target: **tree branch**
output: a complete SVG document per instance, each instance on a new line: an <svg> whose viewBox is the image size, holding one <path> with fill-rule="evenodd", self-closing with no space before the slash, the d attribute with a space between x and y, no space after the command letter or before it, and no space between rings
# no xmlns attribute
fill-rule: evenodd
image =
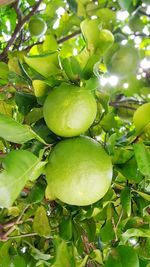
<svg viewBox="0 0 150 267"><path fill-rule="evenodd" d="M22 13L19 7L19 0L18 0L16 1L15 1L12 5L16 12L18 18L18 22L20 22L22 18Z"/></svg>
<svg viewBox="0 0 150 267"><path fill-rule="evenodd" d="M58 43L59 44L64 42L76 36L77 35L78 35L82 32L79 30L77 31L76 31L67 36L62 38L57 41Z"/></svg>
<svg viewBox="0 0 150 267"><path fill-rule="evenodd" d="M12 35L6 46L3 51L0 55L0 60L2 60L7 57L7 52L8 54L9 49L16 39L18 34L21 30L24 25L30 18L35 13L42 1L43 0L39 0L32 8L32 10L28 13L30 14L26 15L23 19L19 16L21 15L19 10L18 9L18 4L15 5L15 9L18 17L18 22Z"/></svg>
<svg viewBox="0 0 150 267"><path fill-rule="evenodd" d="M150 17L150 14L148 14L145 12L141 10L139 10L139 13L144 15L148 17Z"/></svg>
<svg viewBox="0 0 150 267"><path fill-rule="evenodd" d="M64 37L58 40L57 43L60 44L76 36L82 32L79 30L77 31L76 31L67 36ZM40 42L37 42L33 44L30 45L23 50L24 51L28 51L35 45L43 44L43 41L38 41Z"/></svg>

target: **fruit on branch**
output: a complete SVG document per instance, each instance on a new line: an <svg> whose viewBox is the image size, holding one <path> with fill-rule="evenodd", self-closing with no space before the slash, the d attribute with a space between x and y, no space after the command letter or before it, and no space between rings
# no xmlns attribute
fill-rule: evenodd
<svg viewBox="0 0 150 267"><path fill-rule="evenodd" d="M148 134L150 133L150 102L148 103L146 103L140 106L135 112L133 118L133 122L135 126L136 130L138 134L143 133L141 132Z"/></svg>
<svg viewBox="0 0 150 267"><path fill-rule="evenodd" d="M97 10L95 13L95 10L93 15L96 15L100 21L101 24L104 29L107 29L111 31L113 30L115 25L116 25L117 21L116 20L116 12L115 12L108 8L101 8Z"/></svg>
<svg viewBox="0 0 150 267"><path fill-rule="evenodd" d="M42 18L35 16L36 17L32 17L29 22L29 25L28 25L31 36L40 37L45 34L45 33L47 29L47 25L46 23Z"/></svg>
<svg viewBox="0 0 150 267"><path fill-rule="evenodd" d="M114 41L114 37L112 33L108 30L106 29L102 29L99 34L99 43L98 48L96 52L97 52L103 55L112 45Z"/></svg>
<svg viewBox="0 0 150 267"><path fill-rule="evenodd" d="M144 26L143 25L141 18L140 20L140 15L136 14L129 20L129 25L130 29L134 32L141 32L142 31Z"/></svg>
<svg viewBox="0 0 150 267"><path fill-rule="evenodd" d="M101 24L99 19L93 19L95 20L89 19L85 19L81 24L81 30L84 37L86 41L86 46L79 54L76 58L82 67L83 71L81 76L85 79L89 79L92 74L93 76L93 69L94 65L98 62L105 53L112 45L114 41L114 37L112 33L109 30L105 29L101 29Z"/></svg>
<svg viewBox="0 0 150 267"><path fill-rule="evenodd" d="M84 19L86 20L82 21L80 25L82 33L87 43L87 47L88 49L92 49L96 47L97 49L99 42L99 38L98 38L100 30L101 30L101 26L100 21L99 19Z"/></svg>
<svg viewBox="0 0 150 267"><path fill-rule="evenodd" d="M53 53L37 55L29 56L25 56L24 59L27 64L32 68L42 75L47 78L48 77L52 75L56 75L56 74L60 73L59 63L58 58L58 53L56 52L51 52Z"/></svg>
<svg viewBox="0 0 150 267"><path fill-rule="evenodd" d="M108 30L104 29L103 30L99 19L93 19L95 20L89 19L85 19L81 24L81 30L84 37L87 43L87 49L92 51L98 49L97 53L98 52L101 55L113 44L114 40L113 34Z"/></svg>
<svg viewBox="0 0 150 267"><path fill-rule="evenodd" d="M120 76L122 78L124 78L131 75L137 71L139 60L139 55L137 49L132 46L127 45L125 46L119 46L118 42L117 44L116 44L109 50L112 50L107 52L109 53L105 55L105 61L108 71L112 74Z"/></svg>
<svg viewBox="0 0 150 267"><path fill-rule="evenodd" d="M70 137L77 136L85 132L92 124L96 116L97 110L97 106L96 101L91 91L73 85L67 84L61 84L61 86L53 89L48 96L44 104L43 110L44 114L44 118L48 127L52 131L57 135L64 137Z"/></svg>
<svg viewBox="0 0 150 267"><path fill-rule="evenodd" d="M46 176L48 184L47 191L47 198L50 191L50 197L54 199L58 199L68 204L81 206L88 205L92 204L100 199L105 195L109 188L111 184L112 176L112 165L110 157L106 153L100 144L92 139L87 137L76 137L78 138L67 139L62 141L55 146L50 155L46 171Z"/></svg>

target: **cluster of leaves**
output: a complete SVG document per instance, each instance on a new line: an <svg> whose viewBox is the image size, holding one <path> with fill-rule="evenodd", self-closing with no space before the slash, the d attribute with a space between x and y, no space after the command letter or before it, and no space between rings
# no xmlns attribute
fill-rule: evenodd
<svg viewBox="0 0 150 267"><path fill-rule="evenodd" d="M141 104L149 102L150 82L150 70L141 66L133 74L122 77L114 86L114 77L107 70L103 55L91 72L86 75L76 58L75 54L79 54L84 48L86 44L80 28L81 21L96 15L101 20L102 28L110 30L114 35L116 43L127 43L137 47L139 52L140 62L147 61L150 55L150 16L148 12L148 1L132 0L100 0L96 1L84 0L45 0L41 1L29 0L24 0L1 6L0 11L0 60L0 171L0 267L50 266L55 267L82 267L86 266L127 267L149 267L150 259L150 171L149 134L137 133L132 120L134 112ZM48 93L51 89L65 81L74 84L83 84L95 92L98 105L98 113L94 123L86 134L100 142L112 158L114 169L112 186L103 199L90 206L84 207L79 207L67 205L58 201L50 201L45 198L46 180L45 175L45 167L53 145L62 139L50 131L44 122L42 107ZM28 24L29 20L35 13L47 22L47 31L44 37L38 38L30 35ZM37 90L33 84L37 80L42 82L42 86ZM119 11L121 16L128 11L128 15L124 20L120 20ZM93 64L91 56L88 67ZM29 54L34 61L31 65ZM130 30L126 31L128 25Z"/></svg>

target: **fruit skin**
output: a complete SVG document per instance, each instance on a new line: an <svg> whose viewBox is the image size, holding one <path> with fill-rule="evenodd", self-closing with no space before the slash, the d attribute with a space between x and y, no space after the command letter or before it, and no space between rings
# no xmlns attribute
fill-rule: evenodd
<svg viewBox="0 0 150 267"><path fill-rule="evenodd" d="M85 19L81 24L81 30L84 37L87 43L87 49L92 51L98 49L99 51L100 56L106 51L107 51L109 47L113 44L114 40L113 34L108 30L106 29L101 29L102 27L99 19L93 19L95 20L89 19Z"/></svg>
<svg viewBox="0 0 150 267"><path fill-rule="evenodd" d="M95 20L89 19L84 19L86 20L82 21L80 26L81 28L82 33L87 43L87 45L88 49L92 49L93 46L96 47L98 46L99 40L98 35L99 37L100 27L101 27L99 19L93 19Z"/></svg>
<svg viewBox="0 0 150 267"><path fill-rule="evenodd" d="M92 139L87 137L76 137L78 138L68 139L64 140L57 144L50 154L49 160L46 171L46 176L48 184L48 191L50 190L52 196L68 204L82 206L89 205L97 201L103 197L106 193L110 186L112 178L112 165L110 157L106 153L100 144Z"/></svg>
<svg viewBox="0 0 150 267"><path fill-rule="evenodd" d="M140 18L140 15L137 15L136 13L136 15L132 17L129 21L129 25L130 29L134 32L138 32L142 31L142 30L144 26Z"/></svg>
<svg viewBox="0 0 150 267"><path fill-rule="evenodd" d="M86 131L90 127L94 120L96 116L97 110L97 106L96 101L94 97L90 91L76 86L66 84L62 84L62 85L58 87L53 89L48 96L44 104L43 110L44 114L44 118L48 127L52 131L57 135L64 137L70 137L77 136Z"/></svg>
<svg viewBox="0 0 150 267"><path fill-rule="evenodd" d="M133 118L133 122L135 126L138 133L145 132L149 131L150 115L150 102L148 103L146 103L140 106L135 112Z"/></svg>
<svg viewBox="0 0 150 267"><path fill-rule="evenodd" d="M40 37L40 36L44 35L45 31L46 33L47 27L47 26L45 22L42 18L37 17L33 17L29 22L29 30L31 35L36 37Z"/></svg>
<svg viewBox="0 0 150 267"><path fill-rule="evenodd" d="M95 20L89 19L84 19L86 20L82 21L80 25L82 33L86 41L86 46L76 57L77 60L82 68L81 78L88 79L93 75L93 69L95 64L101 60L101 58L104 54L112 45L114 41L114 37L112 33L109 30L105 29L101 29L102 27L100 21L100 19L93 19Z"/></svg>
<svg viewBox="0 0 150 267"><path fill-rule="evenodd" d="M139 55L137 49L133 47L128 45L124 46L117 47L118 45L119 44L115 44L110 50L112 51L108 51L108 55L105 56L105 61L108 71L113 74L116 75L121 76L119 77L124 78L136 72L138 66L139 60ZM111 57L108 56L112 55L111 56Z"/></svg>

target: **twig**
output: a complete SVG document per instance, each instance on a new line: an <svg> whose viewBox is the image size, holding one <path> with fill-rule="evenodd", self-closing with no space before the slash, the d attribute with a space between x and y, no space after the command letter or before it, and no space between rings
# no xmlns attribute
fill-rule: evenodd
<svg viewBox="0 0 150 267"><path fill-rule="evenodd" d="M16 1L15 1L12 5L15 10L17 15L18 21L19 23L22 19L22 13L19 7L19 0L18 0Z"/></svg>
<svg viewBox="0 0 150 267"><path fill-rule="evenodd" d="M114 217L111 218L113 219L111 219L114 231L115 237L115 242L119 241L118 240L117 230L120 223L121 219L123 215L123 210L121 210L121 212L119 216L118 221L116 224L115 226L115 224Z"/></svg>
<svg viewBox="0 0 150 267"><path fill-rule="evenodd" d="M82 32L79 30L77 31L76 31L73 33L72 33L69 35L58 40L58 44L62 43L80 34Z"/></svg>
<svg viewBox="0 0 150 267"><path fill-rule="evenodd" d="M28 13L30 14L26 15L22 20L20 17L20 11L18 14L18 9L15 9L18 16L18 22L12 35L6 46L3 51L0 55L0 60L1 60L7 57L7 52L8 54L9 49L16 39L18 34L21 30L24 25L30 18L35 13L42 1L43 0L39 0L32 8L32 10Z"/></svg>
<svg viewBox="0 0 150 267"><path fill-rule="evenodd" d="M79 30L77 31L76 31L67 36L64 37L58 40L57 43L60 44L76 36L80 34L82 32ZM28 51L35 45L43 44L43 41L38 41L40 42L37 42L33 44L32 44L24 49L23 51Z"/></svg>
<svg viewBox="0 0 150 267"><path fill-rule="evenodd" d="M30 234L26 234L13 236L8 237L7 240L21 238L28 237L37 236L37 233L28 233Z"/></svg>
<svg viewBox="0 0 150 267"><path fill-rule="evenodd" d="M137 11L141 14L146 15L144 16L150 17L150 14L148 14L145 12L141 10Z"/></svg>
<svg viewBox="0 0 150 267"><path fill-rule="evenodd" d="M27 209L28 209L30 205L27 205L23 210L18 218L14 223L9 226L11 226L8 231L3 234L0 236L0 240L2 240L6 241L10 238L9 235L16 229L16 225L20 224L21 218L22 220L22 217Z"/></svg>

